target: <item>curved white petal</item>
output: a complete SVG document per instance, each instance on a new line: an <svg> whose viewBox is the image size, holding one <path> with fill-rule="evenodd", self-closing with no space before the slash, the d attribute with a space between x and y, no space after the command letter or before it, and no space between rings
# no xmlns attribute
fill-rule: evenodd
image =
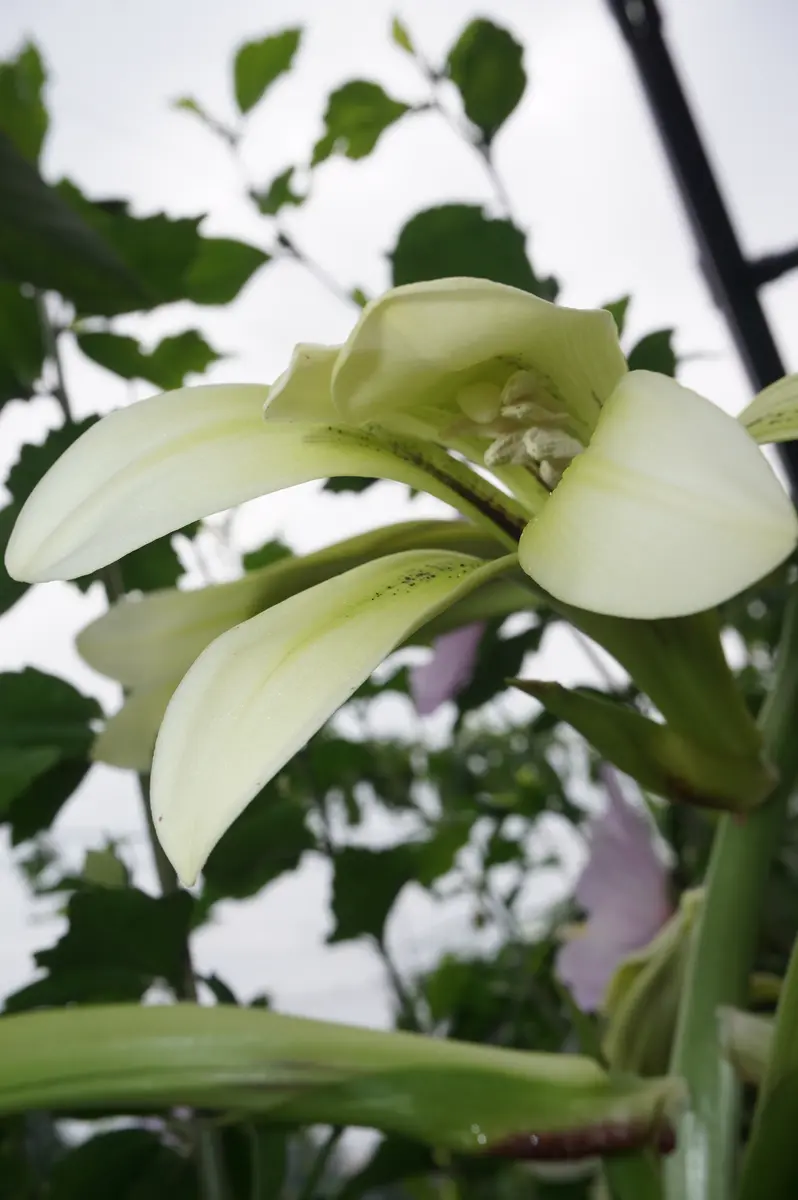
<svg viewBox="0 0 798 1200"><path fill-rule="evenodd" d="M485 521L485 504L472 504L468 498L476 492L503 519L513 510L506 536L509 543L521 509L432 445L424 450L381 432L304 422L265 424L261 411L267 388L223 385L182 389L146 400L108 415L71 446L37 486L22 509L6 551L6 565L10 576L32 582L76 577L98 569L137 548L192 521L258 496L297 484L334 475L374 476L396 480L432 494L479 521Z"/></svg>
<svg viewBox="0 0 798 1200"><path fill-rule="evenodd" d="M279 560L238 580L188 591L167 588L138 597L126 597L82 630L77 638L78 652L91 667L133 689L148 688L165 678L181 678L205 647L228 629L286 598L374 558L415 548L448 549L489 558L504 552L499 544L466 521L424 520L397 523L349 538L307 555ZM518 595L510 590L508 600Z"/></svg>
<svg viewBox="0 0 798 1200"><path fill-rule="evenodd" d="M564 602L602 614L634 618L657 618L691 614L723 602L774 569L791 552L798 538L798 520L791 503L756 444L740 424L704 398L661 375L638 370L627 375L608 402L588 449L573 461L538 519L526 528L520 544L520 564L542 587Z"/></svg>
<svg viewBox="0 0 798 1200"><path fill-rule="evenodd" d="M793 374L782 378L760 392L738 418L755 440L761 443L782 442L798 439L798 374Z"/></svg>
<svg viewBox="0 0 798 1200"><path fill-rule="evenodd" d="M157 734L165 712L179 681L179 675L150 688L136 690L126 697L120 710L109 718L92 745L91 756L93 760L124 769L147 774L150 770Z"/></svg>
<svg viewBox="0 0 798 1200"><path fill-rule="evenodd" d="M341 419L332 401L331 385L332 373L340 348L309 344L300 344L295 348L289 367L273 384L264 406L264 415L267 420L286 421L312 421L336 423Z"/></svg>
<svg viewBox="0 0 798 1200"><path fill-rule="evenodd" d="M192 883L219 837L257 793L353 693L383 659L420 624L476 586L509 568L507 558L491 564L450 552L411 551L370 562L289 599L223 635L203 652L180 684L167 711L157 742L152 772L152 812L160 841L183 882Z"/></svg>
<svg viewBox="0 0 798 1200"><path fill-rule="evenodd" d="M456 393L471 382L502 382L519 369L531 369L547 382L548 390L561 401L586 433L594 427L602 405L626 370L613 317L605 310L577 310L554 305L521 290L484 280L456 278L401 286L368 305L340 353L333 374L333 399L338 410L350 421L385 420L387 413L431 406L454 406Z"/></svg>

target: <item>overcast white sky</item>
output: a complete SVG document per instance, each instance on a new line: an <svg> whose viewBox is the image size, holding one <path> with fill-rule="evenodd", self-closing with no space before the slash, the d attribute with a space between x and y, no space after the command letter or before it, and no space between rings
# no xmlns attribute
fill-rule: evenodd
<svg viewBox="0 0 798 1200"><path fill-rule="evenodd" d="M27 36L37 40L50 67L53 123L44 162L50 178L71 174L91 196L130 196L138 212L209 213L206 231L240 236L263 245L265 232L241 200L241 179L223 148L186 115L170 111L169 100L188 92L221 117L232 117L229 65L233 48L242 41L300 23L307 30L295 72L276 86L252 120L244 154L252 182L263 183L309 154L330 89L352 77L376 78L397 98L421 100L424 91L408 59L388 42L391 14L398 12L429 59L440 59L468 19L483 14L509 26L526 46L530 93L497 141L496 159L519 221L532 230L531 249L536 268L561 278L565 304L597 305L631 292L630 335L675 324L681 353L700 355L683 366L682 379L734 412L747 400L748 388L697 269L695 252L624 45L602 0L493 0L480 5L449 0L273 0L261 6L242 0L4 0L0 9L0 57L12 53ZM794 49L798 41L798 5L785 0L661 0L670 40L747 249L756 254L798 241L798 109L794 92ZM285 221L297 242L343 284L377 292L389 282L386 258L405 219L420 208L449 200L492 201L478 162L435 115L399 122L365 163L332 160L318 172L311 201ZM197 938L197 959L249 995L265 986L291 1011L371 1023L386 1020L380 967L363 946L323 947L328 879L316 863ZM292 263L263 272L230 309L188 313L178 308L128 327L154 337L200 322L215 347L229 353L208 378L268 381L285 366L295 341L340 341L352 324L353 314ZM80 664L71 644L75 632L101 609L100 596L53 584L31 594L0 622L0 670L30 664L65 675L109 703L115 691ZM314 484L250 505L236 523L240 544L254 545L277 532L304 550L408 512L391 485L380 487L378 504L343 498L319 504ZM138 863L145 864L141 819L130 783L118 772L98 769L56 824L57 839L77 858L109 832L126 837ZM0 995L29 978L31 949L48 944L53 927L35 923L4 848L0 853ZM410 893L391 928L398 958L408 965L463 934L463 914ZM69 388L78 413L104 410L131 397L111 376L69 354ZM0 467L12 461L22 439L41 438L58 415L44 399L31 406L9 405L0 419ZM798 276L770 287L765 303L789 369L798 369ZM584 668L561 647L550 647L538 672L567 682ZM409 510L418 515L439 510L423 500Z"/></svg>

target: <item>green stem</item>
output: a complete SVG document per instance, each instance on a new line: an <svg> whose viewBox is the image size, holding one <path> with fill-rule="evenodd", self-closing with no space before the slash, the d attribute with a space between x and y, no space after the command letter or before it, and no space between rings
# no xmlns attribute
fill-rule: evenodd
<svg viewBox="0 0 798 1200"><path fill-rule="evenodd" d="M650 1152L641 1151L636 1153L607 1157L602 1161L602 1172L612 1200L662 1200L663 1195L661 1173L657 1163Z"/></svg>
<svg viewBox="0 0 798 1200"><path fill-rule="evenodd" d="M722 1006L745 1007L749 974L754 957L762 897L774 850L798 769L798 592L794 592L789 603L780 647L776 681L760 720L766 754L779 772L780 782L769 799L745 819L727 816L719 822L706 881L706 898L693 940L671 1063L671 1073L687 1080L692 1105L679 1126L677 1151L665 1164L668 1200L729 1200L737 1151L739 1090L732 1067L721 1051L718 1014Z"/></svg>
<svg viewBox="0 0 798 1200"><path fill-rule="evenodd" d="M330 1159L343 1133L343 1126L333 1126L326 1137L319 1146L314 1157L297 1200L315 1200L319 1192L318 1188Z"/></svg>

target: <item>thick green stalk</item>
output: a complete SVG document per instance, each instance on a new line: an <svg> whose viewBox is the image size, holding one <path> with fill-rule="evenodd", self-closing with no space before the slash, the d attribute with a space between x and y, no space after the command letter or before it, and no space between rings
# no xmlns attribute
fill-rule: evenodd
<svg viewBox="0 0 798 1200"><path fill-rule="evenodd" d="M761 1195L763 1172L771 1183L771 1178L789 1181L789 1192L793 1195L795 1179L798 1175L798 1143L795 1137L795 1126L798 1113L798 941L796 938L780 995L775 1021L772 1027L760 1026L760 1036L769 1031L764 1073L759 1089L753 1123L743 1166L740 1197L749 1200ZM772 1191L773 1196L787 1193Z"/></svg>
<svg viewBox="0 0 798 1200"><path fill-rule="evenodd" d="M719 822L707 876L705 903L693 940L671 1063L671 1072L687 1081L691 1098L690 1108L679 1125L677 1151L666 1163L667 1200L730 1200L738 1140L738 1086L732 1065L721 1052L719 1010L726 1006L745 1007L748 979L754 955L763 892L774 849L798 770L798 593L792 593L782 634L775 685L762 712L761 723L765 751L779 773L780 780L771 797L747 818L727 816Z"/></svg>

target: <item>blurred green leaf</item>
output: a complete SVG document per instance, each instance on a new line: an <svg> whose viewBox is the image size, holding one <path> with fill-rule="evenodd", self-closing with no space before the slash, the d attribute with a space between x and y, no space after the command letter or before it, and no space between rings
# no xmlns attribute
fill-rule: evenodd
<svg viewBox="0 0 798 1200"><path fill-rule="evenodd" d="M671 377L675 377L678 361L672 343L674 335L674 329L664 329L647 334L637 342L628 355L629 370L647 370L661 373Z"/></svg>
<svg viewBox="0 0 798 1200"><path fill-rule="evenodd" d="M613 302L608 303L603 306L606 311L610 312L615 321L619 336L623 334L625 326L626 318L631 300L631 296L627 295Z"/></svg>
<svg viewBox="0 0 798 1200"><path fill-rule="evenodd" d="M97 418L89 417L82 421L68 424L49 431L44 442L37 445L30 443L23 446L17 460L12 466L6 480L6 485L17 505L21 506L44 475L66 450L73 443L92 425L96 422Z"/></svg>
<svg viewBox="0 0 798 1200"><path fill-rule="evenodd" d="M333 493L360 493L380 482L377 478L338 476L326 480L322 490Z"/></svg>
<svg viewBox="0 0 798 1200"><path fill-rule="evenodd" d="M247 571L255 570L294 556L289 546L278 539L269 541L254 551L243 554L243 567Z"/></svg>
<svg viewBox="0 0 798 1200"><path fill-rule="evenodd" d="M47 75L40 55L34 43L26 43L15 57L0 63L0 130L9 137L20 153L34 163L38 159L49 121L42 94Z"/></svg>
<svg viewBox="0 0 798 1200"><path fill-rule="evenodd" d="M187 330L183 333L164 338L150 351L144 351L133 337L107 332L86 332L77 334L77 341L81 350L95 362L123 378L148 380L165 391L182 387L188 374L201 374L220 357L197 330Z"/></svg>
<svg viewBox="0 0 798 1200"><path fill-rule="evenodd" d="M257 270L270 261L271 256L259 248L236 240L223 238L202 238L186 276L183 298L202 305L226 305L235 299Z"/></svg>
<svg viewBox="0 0 798 1200"><path fill-rule="evenodd" d="M236 101L242 114L249 112L261 99L278 77L290 69L301 39L302 31L299 27L266 37L262 40L245 44L237 52L234 63L234 81Z"/></svg>
<svg viewBox="0 0 798 1200"><path fill-rule="evenodd" d="M177 990L182 987L186 969L186 942L190 927L194 900L187 892L178 892L156 898L133 888L110 888L102 887L73 892L67 906L68 929L54 946L35 955L36 965L49 973L7 999L7 1011L71 1002L90 1003L140 999L154 982L162 980Z"/></svg>
<svg viewBox="0 0 798 1200"><path fill-rule="evenodd" d="M6 547L19 512L19 506L11 504L0 510L0 615L11 608L26 592L30 585L25 582L14 580L8 575L4 561Z"/></svg>
<svg viewBox="0 0 798 1200"><path fill-rule="evenodd" d="M383 1138L367 1160L349 1179L337 1195L335 1200L354 1200L371 1194L392 1184L405 1183L415 1178L436 1172L437 1168L433 1152L422 1143L395 1136Z"/></svg>
<svg viewBox="0 0 798 1200"><path fill-rule="evenodd" d="M393 285L458 276L482 278L516 287L550 300L556 296L557 286L553 278L541 279L536 276L526 253L524 233L508 220L487 217L479 206L454 204L432 208L416 214L403 227L392 255Z"/></svg>
<svg viewBox="0 0 798 1200"><path fill-rule="evenodd" d="M55 1166L47 1193L48 1200L87 1200L91 1197L113 1197L117 1200L199 1200L196 1166L189 1157L167 1146L157 1133L143 1129L119 1129L97 1134L71 1149Z"/></svg>
<svg viewBox="0 0 798 1200"><path fill-rule="evenodd" d="M34 392L34 386L41 376L45 359L45 349L40 321L35 301L32 297L23 295L17 285L0 281L0 406L12 399L27 400Z"/></svg>
<svg viewBox="0 0 798 1200"><path fill-rule="evenodd" d="M40 777L47 778L54 767L65 760L83 762L93 739L90 722L102 714L96 701L83 695L66 681L29 667L20 672L0 674L0 814L7 819L12 811L12 802L25 797L31 785Z"/></svg>
<svg viewBox="0 0 798 1200"><path fill-rule="evenodd" d="M526 86L526 75L523 65L523 48L507 30L485 19L476 19L467 26L449 53L447 66L449 76L460 92L466 116L480 130L485 144L489 144L499 129L520 102Z"/></svg>
<svg viewBox="0 0 798 1200"><path fill-rule="evenodd" d="M392 41L401 48L411 55L415 56L415 49L409 32L404 24L398 17L394 17L392 21L391 32Z"/></svg>
<svg viewBox="0 0 798 1200"><path fill-rule="evenodd" d="M307 197L294 191L292 187L292 179L296 168L290 167L274 178L266 189L250 191L250 195L262 215L275 215L283 208L287 206L298 206L304 203Z"/></svg>
<svg viewBox="0 0 798 1200"><path fill-rule="evenodd" d="M59 759L52 768L37 776L24 791L17 794L11 802L5 817L11 831L12 844L16 845L49 828L63 806L77 790L92 765L87 753L82 757L66 757Z"/></svg>
<svg viewBox="0 0 798 1200"><path fill-rule="evenodd" d="M539 647L544 629L544 625L536 625L520 634L509 637L501 637L500 633L503 622L499 620L489 623L480 642L471 680L456 697L459 722L466 713L483 705L508 688L508 680L518 673L526 655L536 651Z"/></svg>
<svg viewBox="0 0 798 1200"><path fill-rule="evenodd" d="M109 314L147 307L148 297L143 284L92 220L86 220L86 210L92 211L87 200L82 211L78 211L72 202L70 190L64 194L44 183L37 171L19 152L9 139L0 132L0 278L58 292L88 312Z"/></svg>
<svg viewBox="0 0 798 1200"><path fill-rule="evenodd" d="M223 138L229 145L235 147L238 137L236 133L210 114L196 99L190 96L183 96L174 100L171 105L173 109L190 113L194 116L208 129L213 133Z"/></svg>
<svg viewBox="0 0 798 1200"><path fill-rule="evenodd" d="M305 810L299 798L280 796L280 776L274 782L266 786L228 830L212 852L204 869L203 900L210 903L229 897L242 898L255 894L283 873L296 869L304 853L316 847L315 839L305 824Z"/></svg>
<svg viewBox="0 0 798 1200"><path fill-rule="evenodd" d="M330 95L324 119L325 133L315 146L312 157L312 165L317 165L334 154L340 154L354 160L360 159L370 154L383 132L409 110L409 104L392 99L380 85L369 81L354 80L345 84Z"/></svg>
<svg viewBox="0 0 798 1200"><path fill-rule="evenodd" d="M347 846L337 851L333 859L334 872L331 907L335 925L327 940L329 944L369 935L381 942L388 916L399 894L406 885L417 877L418 859L414 846L404 844L384 849L374 850L363 847Z"/></svg>

